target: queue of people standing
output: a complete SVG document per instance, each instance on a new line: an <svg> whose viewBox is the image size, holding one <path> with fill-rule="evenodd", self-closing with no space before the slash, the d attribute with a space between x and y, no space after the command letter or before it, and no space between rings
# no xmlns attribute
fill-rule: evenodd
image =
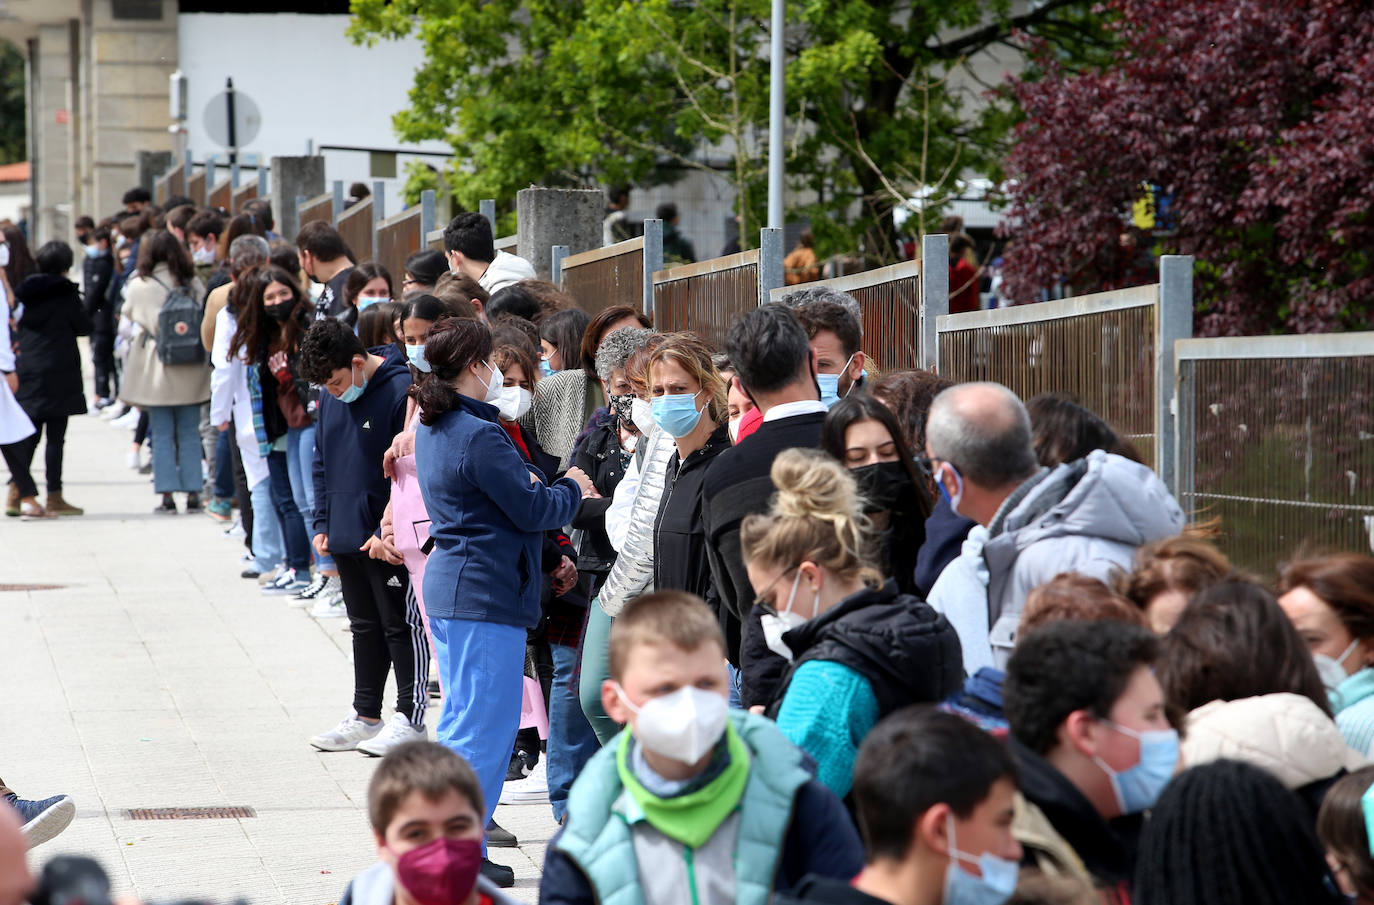
<svg viewBox="0 0 1374 905"><path fill-rule="evenodd" d="M270 209L241 222L181 208L119 224L114 248L137 245L113 319L118 347L107 397L146 415L161 514L200 509L227 521L237 507L250 551L242 574L320 618L348 616L355 680L345 718L308 741L319 750L381 756L369 809L385 863L351 884L346 901L467 902L476 890L494 902L513 875L486 854L518 841L492 821L497 803L548 806L561 828L546 851L540 901L945 903L1374 901L1374 558L1355 554L1295 557L1272 583L1238 572L1211 541L1218 526L1191 523L1127 437L1065 395L1022 399L996 383L955 384L931 372L889 370L866 354L858 303L828 287L805 287L732 323L719 350L693 333L661 333L636 309L612 306L588 315L520 258L496 250L488 220L462 213L443 230L444 251L414 254L400 277L358 260L332 226L312 222L288 246L270 237ZM31 334L62 350L102 322L57 278L20 284L19 361ZM166 336L188 297L200 305L199 353ZM453 809L452 821L430 807L426 833L390 839L409 802ZM30 407L20 367L18 405L53 445L55 408ZM37 275L65 272L58 249L39 249ZM36 502L20 456L11 465L24 508Z"/></svg>

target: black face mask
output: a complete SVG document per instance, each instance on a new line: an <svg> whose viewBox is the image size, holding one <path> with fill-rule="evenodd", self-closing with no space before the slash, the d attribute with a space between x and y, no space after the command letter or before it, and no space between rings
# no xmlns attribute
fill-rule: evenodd
<svg viewBox="0 0 1374 905"><path fill-rule="evenodd" d="M295 308L294 302L263 306L268 316L280 324L283 324L290 320Z"/></svg>
<svg viewBox="0 0 1374 905"><path fill-rule="evenodd" d="M901 462L883 462L850 470L857 484L859 492L864 498L864 510L868 513L884 511L906 511L916 494L910 476Z"/></svg>
<svg viewBox="0 0 1374 905"><path fill-rule="evenodd" d="M628 426L634 424L631 417L632 403L635 397L632 393L618 395L611 395L609 398L611 411L617 416L621 424Z"/></svg>

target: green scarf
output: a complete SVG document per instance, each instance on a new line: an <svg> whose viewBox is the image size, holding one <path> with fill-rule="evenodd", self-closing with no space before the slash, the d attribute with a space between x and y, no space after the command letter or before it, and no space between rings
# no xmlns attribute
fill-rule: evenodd
<svg viewBox="0 0 1374 905"><path fill-rule="evenodd" d="M634 775L628 764L630 732L623 732L617 752L617 769L623 785L650 824L658 831L692 849L697 849L709 839L740 802L748 779L750 761L747 747L737 734L733 725L727 724L726 737L730 761L721 774L701 788L687 794L667 799L656 797L645 788Z"/></svg>

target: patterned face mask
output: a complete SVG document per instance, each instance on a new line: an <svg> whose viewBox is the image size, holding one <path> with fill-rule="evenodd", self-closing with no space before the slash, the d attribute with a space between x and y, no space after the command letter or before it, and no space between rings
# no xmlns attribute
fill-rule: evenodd
<svg viewBox="0 0 1374 905"><path fill-rule="evenodd" d="M633 425L631 414L632 402L636 397L631 393L610 396L611 409L622 425Z"/></svg>

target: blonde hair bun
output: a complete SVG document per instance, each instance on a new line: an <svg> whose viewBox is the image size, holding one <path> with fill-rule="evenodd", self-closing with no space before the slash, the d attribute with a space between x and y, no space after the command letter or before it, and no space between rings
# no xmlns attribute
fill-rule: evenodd
<svg viewBox="0 0 1374 905"><path fill-rule="evenodd" d="M794 448L785 450L776 457L770 471L770 476L776 490L774 513L787 518L814 518L834 522L837 516L846 516L859 510L857 486L850 472L823 451L813 449Z"/></svg>

